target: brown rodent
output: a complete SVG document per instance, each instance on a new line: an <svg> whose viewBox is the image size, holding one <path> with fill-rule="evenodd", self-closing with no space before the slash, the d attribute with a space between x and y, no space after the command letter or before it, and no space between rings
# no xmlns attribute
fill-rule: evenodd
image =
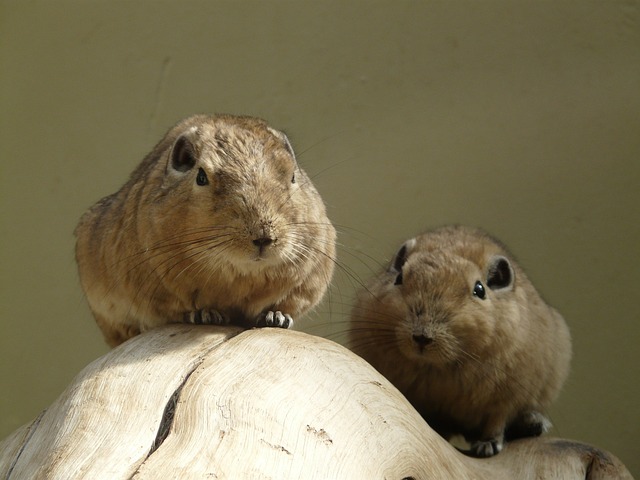
<svg viewBox="0 0 640 480"><path fill-rule="evenodd" d="M305 173L298 165L287 137L260 119L244 116L219 115L215 116L196 115L185 119L172 128L133 172L128 182L117 192L102 199L84 214L76 229L76 256L82 286L96 320L109 344L114 346L141 332L162 324L180 322L290 327L294 317L301 315L318 303L328 287L333 273L335 253L335 229L327 217L322 199Z"/></svg>
<svg viewBox="0 0 640 480"><path fill-rule="evenodd" d="M544 412L557 396L568 374L571 355L571 341L568 327L560 314L542 300L539 294L502 244L479 229L462 226L447 226L415 237L402 245L388 269L376 277L360 292L352 313L349 339L351 348L387 377L408 399L432 427L447 439L462 434L471 444L470 455L490 457L501 450L505 439L541 434L551 426Z"/></svg>

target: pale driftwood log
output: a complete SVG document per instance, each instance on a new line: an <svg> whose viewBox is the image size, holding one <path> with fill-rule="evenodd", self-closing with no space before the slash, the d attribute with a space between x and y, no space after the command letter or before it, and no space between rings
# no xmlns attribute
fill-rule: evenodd
<svg viewBox="0 0 640 480"><path fill-rule="evenodd" d="M482 460L465 457L437 435L391 384L360 358L331 341L298 332L276 329L242 330L200 326L172 325L137 336L86 367L66 390L41 416L0 443L0 478L17 479L132 479L321 479L326 480L479 479L577 479L632 478L615 456L584 444L545 437L512 442L497 456Z"/></svg>

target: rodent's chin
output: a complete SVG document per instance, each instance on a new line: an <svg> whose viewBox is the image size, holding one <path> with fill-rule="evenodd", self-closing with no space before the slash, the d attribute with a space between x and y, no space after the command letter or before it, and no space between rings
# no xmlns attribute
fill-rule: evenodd
<svg viewBox="0 0 640 480"><path fill-rule="evenodd" d="M253 273L257 270L262 270L282 265L285 261L275 252L264 252L261 254L257 252L251 254L235 256L230 259L231 263L240 271L247 273Z"/></svg>

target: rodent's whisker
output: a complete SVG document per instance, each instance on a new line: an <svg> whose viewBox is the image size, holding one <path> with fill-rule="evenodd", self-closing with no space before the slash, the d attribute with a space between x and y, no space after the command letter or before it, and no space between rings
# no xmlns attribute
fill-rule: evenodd
<svg viewBox="0 0 640 480"><path fill-rule="evenodd" d="M354 269L346 264L341 262L336 258L332 256L328 256L325 251L318 249L311 249L304 243L305 237L301 234L297 237L295 233L290 233L289 238L299 238L299 242L295 241L291 243L297 248L306 248L310 249L309 251L316 255L322 256L328 258L341 271L346 274L349 279L355 282L359 286L366 289L366 286Z"/></svg>
<svg viewBox="0 0 640 480"><path fill-rule="evenodd" d="M142 284L135 295L131 304L132 308L136 301L145 294L149 302L153 301L160 286L162 281L170 274L172 270L182 263L197 258L205 253L208 249L212 248L211 243L203 244L190 245L188 249L178 252L181 253L190 253L185 257L179 254L175 254L164 259L148 272L146 279ZM180 275L190 268L197 264L197 262L186 263L184 268L177 274L172 276L173 280L177 280ZM222 246L230 240L225 240L216 244L216 247ZM144 285L148 286L150 290L145 290ZM160 274L161 267L164 271L164 274ZM150 281L155 278L155 282Z"/></svg>
<svg viewBox="0 0 640 480"><path fill-rule="evenodd" d="M117 267L117 263L124 262L137 258L136 263L127 266L124 277L115 279L107 288L105 295L109 295L110 291L118 286L120 282L127 279L134 274L136 270L148 266L149 262L162 255L166 255L172 252L174 249L160 248L148 249L141 250L111 265L111 268ZM140 298L145 291L144 288L155 275L158 269L164 262L168 262L172 260L171 255L144 276L144 282L137 289L132 298L132 303L127 311L127 315L130 315L136 299ZM190 251L198 245L191 242L184 242L190 247L182 252ZM171 246L175 247L184 245L181 243L176 243ZM152 291L155 292L157 289L157 285ZM158 279L158 285L160 280Z"/></svg>
<svg viewBox="0 0 640 480"><path fill-rule="evenodd" d="M119 259L109 267L114 268L120 263L127 262L133 259L142 257L139 262L133 266L134 268L145 264L156 257L170 252L174 249L186 245L190 247L203 242L209 242L216 239L231 236L233 233L221 234L214 236L210 236L199 238L185 238L186 234L182 233L171 237L172 241L164 240L156 243L148 247L140 249L132 254ZM180 238L184 239L179 242L175 240ZM132 273L130 269L128 273Z"/></svg>
<svg viewBox="0 0 640 480"><path fill-rule="evenodd" d="M215 237L210 237L189 241L175 243L156 248L143 251L138 254L142 257L133 267L129 269L127 273L130 273L137 268L148 265L148 264L155 259L174 252L189 253L203 246L211 246L214 239L221 245L228 241L223 238L230 235L221 235ZM170 261L172 257L168 257L149 272L151 274L157 273L157 271L165 262Z"/></svg>
<svg viewBox="0 0 640 480"><path fill-rule="evenodd" d="M166 243L192 235L198 235L204 233L209 233L228 230L231 228L226 225L209 225L196 228L189 228L179 231L173 235L168 236L152 244L151 244L149 248L159 247Z"/></svg>

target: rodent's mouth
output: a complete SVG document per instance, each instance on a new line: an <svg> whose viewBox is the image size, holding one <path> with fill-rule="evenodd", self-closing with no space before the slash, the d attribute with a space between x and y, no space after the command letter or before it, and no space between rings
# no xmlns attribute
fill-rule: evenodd
<svg viewBox="0 0 640 480"><path fill-rule="evenodd" d="M279 257L276 254L273 248L267 249L260 249L254 252L250 258L252 262L260 262L279 261Z"/></svg>
<svg viewBox="0 0 640 480"><path fill-rule="evenodd" d="M263 256L256 256L249 261L253 263L253 264L257 264L268 263L269 261L269 259L267 257Z"/></svg>
<svg viewBox="0 0 640 480"><path fill-rule="evenodd" d="M437 365L447 363L448 361L442 350L434 339L430 339L426 340L420 337L416 339L414 334L411 339L411 354L413 358L417 359L426 364Z"/></svg>
<svg viewBox="0 0 640 480"><path fill-rule="evenodd" d="M420 345L413 342L412 345L412 351L414 355L426 360L439 357L438 356L436 349L432 347Z"/></svg>
<svg viewBox="0 0 640 480"><path fill-rule="evenodd" d="M255 268L256 266L265 267L281 264L283 261L281 257L278 253L277 249L271 247L264 249L253 249L249 251L245 251L240 254L235 256L235 263L239 266L243 265Z"/></svg>

